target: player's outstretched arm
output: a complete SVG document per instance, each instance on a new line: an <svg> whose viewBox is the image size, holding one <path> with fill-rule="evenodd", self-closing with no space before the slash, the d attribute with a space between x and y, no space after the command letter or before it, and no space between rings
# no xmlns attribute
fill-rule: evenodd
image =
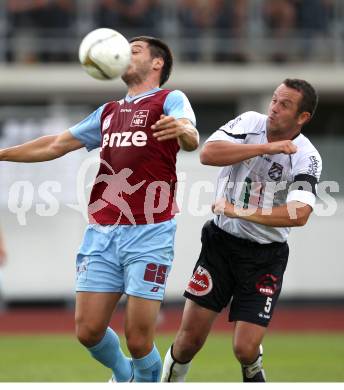
<svg viewBox="0 0 344 390"><path fill-rule="evenodd" d="M235 164L260 155L269 154L269 155L282 153L287 154L292 154L297 151L297 147L289 140L282 141L279 141L262 144L237 144L233 142L225 141L211 141L206 143L203 147L200 154L200 160L202 164L214 166L225 166Z"/></svg>
<svg viewBox="0 0 344 390"><path fill-rule="evenodd" d="M199 142L199 134L196 128L192 125L191 121L185 118L177 119L171 116L161 115L160 119L151 127L154 133L154 137L159 141L164 141L172 139L177 139L179 144L180 148L186 151L192 151L198 148Z"/></svg>
<svg viewBox="0 0 344 390"><path fill-rule="evenodd" d="M212 208L213 212L218 215L222 214L232 218L239 218L248 221L261 224L266 226L279 227L289 227L304 226L307 222L313 208L309 205L298 201L291 201L284 205L273 207L269 209L259 208L249 208L245 209L240 207L237 207L223 199L215 203Z"/></svg>
<svg viewBox="0 0 344 390"><path fill-rule="evenodd" d="M20 145L0 150L0 161L24 162L29 163L47 161L55 159L75 150L82 148L84 145L67 130L59 135L44 136Z"/></svg>

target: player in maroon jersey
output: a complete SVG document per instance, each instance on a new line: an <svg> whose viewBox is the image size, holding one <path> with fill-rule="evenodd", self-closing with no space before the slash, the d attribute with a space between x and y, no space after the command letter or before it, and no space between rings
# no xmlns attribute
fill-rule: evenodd
<svg viewBox="0 0 344 390"><path fill-rule="evenodd" d="M91 195L89 206L89 224L77 257L76 334L81 343L86 346L94 358L113 370L113 381L159 381L161 369L161 358L154 344L155 326L173 256L175 229L174 215L176 208L174 204L176 185L176 154L180 148L189 151L195 150L199 142L194 113L186 96L180 91L159 88L168 80L172 67L172 55L167 45L159 39L148 37L137 37L131 40L132 56L131 64L122 78L128 87L128 93L123 99L106 103L77 125L58 135L46 136L27 143L0 151L0 161L35 162L51 160L83 147L89 150L100 147L100 168ZM126 358L121 349L118 337L108 325L118 302L123 294L127 295L125 326L126 342L132 358Z"/></svg>

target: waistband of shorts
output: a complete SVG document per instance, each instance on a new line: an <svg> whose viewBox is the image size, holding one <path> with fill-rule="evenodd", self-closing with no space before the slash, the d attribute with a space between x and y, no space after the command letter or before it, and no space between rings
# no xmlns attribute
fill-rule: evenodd
<svg viewBox="0 0 344 390"><path fill-rule="evenodd" d="M216 225L212 219L210 222L212 227L218 232L224 236L227 240L243 245L245 245L252 248L276 248L285 246L288 242L275 242L264 244L263 244L246 239L235 236L225 231Z"/></svg>

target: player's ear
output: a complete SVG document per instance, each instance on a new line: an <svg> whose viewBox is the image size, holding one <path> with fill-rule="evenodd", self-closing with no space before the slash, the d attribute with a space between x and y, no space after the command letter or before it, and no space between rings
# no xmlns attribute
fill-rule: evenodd
<svg viewBox="0 0 344 390"><path fill-rule="evenodd" d="M163 65L164 65L164 61L163 58L159 57L155 58L153 58L152 65L152 66L154 70L158 70L162 69Z"/></svg>
<svg viewBox="0 0 344 390"><path fill-rule="evenodd" d="M298 125L302 127L304 125L309 122L311 118L311 114L308 112L305 111L300 114L299 113L298 120Z"/></svg>

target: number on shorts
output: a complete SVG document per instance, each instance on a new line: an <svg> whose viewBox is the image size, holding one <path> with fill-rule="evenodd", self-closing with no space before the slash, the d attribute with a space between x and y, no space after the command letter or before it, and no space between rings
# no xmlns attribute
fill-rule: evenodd
<svg viewBox="0 0 344 390"><path fill-rule="evenodd" d="M272 298L270 297L268 297L266 301L266 303L264 309L265 312L268 313L270 312L272 303Z"/></svg>

